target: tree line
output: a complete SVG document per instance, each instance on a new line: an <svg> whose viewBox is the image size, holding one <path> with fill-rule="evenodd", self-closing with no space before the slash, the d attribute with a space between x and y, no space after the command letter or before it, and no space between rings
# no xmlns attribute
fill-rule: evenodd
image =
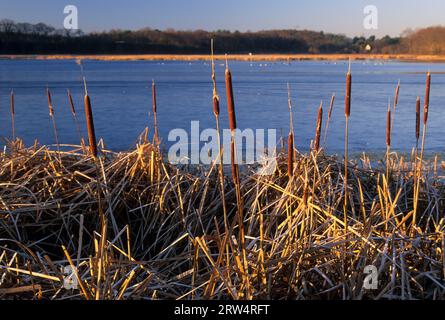
<svg viewBox="0 0 445 320"><path fill-rule="evenodd" d="M365 52L386 53L445 54L445 27L435 27L414 31L408 31L401 37L385 37L377 39L376 37L357 37L351 38L343 35L305 30L275 30L251 32L246 32L219 30L211 32L202 30L188 31L179 31L171 29L161 30L146 28L134 31L124 30L113 30L105 32L94 32L86 34L81 31L70 31L57 29L44 23L33 24L27 23L17 23L11 20L3 19L0 23L0 54L199 54L208 53L210 39L214 38L216 42L216 48L217 52L242 53L295 53L361 53Z"/></svg>

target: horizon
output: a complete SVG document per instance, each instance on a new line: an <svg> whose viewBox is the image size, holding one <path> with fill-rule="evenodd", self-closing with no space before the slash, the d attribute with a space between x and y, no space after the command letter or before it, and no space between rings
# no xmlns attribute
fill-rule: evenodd
<svg viewBox="0 0 445 320"><path fill-rule="evenodd" d="M19 0L12 3L0 3L1 19L10 19L18 22L37 23L42 22L62 29L65 16L62 11L66 5L74 5L78 8L79 28L86 33L109 31L114 29L129 30L137 30L145 28L164 30L171 29L188 31L201 30L212 32L220 30L247 32L270 30L306 30L345 35L349 37L374 35L379 38L388 35L392 37L401 36L404 31L411 30L444 24L441 14L445 9L445 3L440 0L427 0L422 3L422 10L419 15L419 3L415 0L399 0L386 3L382 0L374 0L372 4L367 0L360 0L353 3L343 0L328 3L324 0L314 0L311 4L289 0L282 0L279 5L265 0L247 0L237 4L234 0L229 0L222 6L200 0L191 0L186 3L176 0L155 0L150 3L140 0L133 0L130 5L123 6L121 1L116 0L89 2L85 0L76 0L64 3L56 0L44 0L37 3L27 3L23 0ZM374 5L378 10L378 28L371 30L364 29L363 22L365 17L364 8L368 5ZM398 12L397 19L394 19L394 12ZM333 12L342 12L342 14L333 14Z"/></svg>

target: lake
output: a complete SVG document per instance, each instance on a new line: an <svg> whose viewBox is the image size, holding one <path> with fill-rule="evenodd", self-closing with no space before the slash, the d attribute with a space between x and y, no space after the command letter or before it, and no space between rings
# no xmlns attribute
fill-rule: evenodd
<svg viewBox="0 0 445 320"><path fill-rule="evenodd" d="M97 136L104 139L107 148L117 151L129 149L134 145L140 133L148 126L152 133L151 100L151 79L156 80L157 87L159 131L164 143L168 145L167 137L171 129L180 128L190 131L190 121L200 121L200 129L213 128L215 124L212 108L212 87L209 64L201 61L193 62L127 61L123 62L101 61L83 61L93 108ZM230 66L233 78L238 126L242 129L275 129L287 136L289 124L287 101L287 82L291 85L294 108L295 142L299 149L308 150L311 141L314 137L317 112L320 101L324 101L326 119L332 93L337 93L326 146L327 150L332 153L342 152L344 135L344 96L347 61L319 62L309 61L285 63L281 62L241 62L231 61ZM357 61L352 64L353 83L352 112L350 122L350 147L353 152L380 152L385 150L385 130L388 99L392 102L397 81L401 81L399 104L395 118L392 142L394 149L408 153L415 144L415 102L418 95L423 99L425 91L425 71L433 72L429 122L426 145L428 152L442 152L445 148L445 108L445 64L411 63L371 61ZM49 118L45 91L47 86L51 89L60 143L78 144L78 137L70 111L66 90L72 91L82 128L86 134L83 107L83 90L79 66L72 60L0 60L0 138L10 138L12 134L9 107L9 90L15 89L16 135L22 138L28 146L36 139L43 144L54 144L52 125ZM228 127L224 80L224 66L220 61L217 65L218 90L221 97L221 121L224 128Z"/></svg>

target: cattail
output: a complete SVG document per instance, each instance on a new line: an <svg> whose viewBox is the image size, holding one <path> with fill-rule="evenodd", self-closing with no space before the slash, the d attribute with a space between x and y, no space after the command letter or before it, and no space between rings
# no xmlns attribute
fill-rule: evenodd
<svg viewBox="0 0 445 320"><path fill-rule="evenodd" d="M348 169L349 161L348 157L349 151L348 153L349 139L349 122L351 107L351 91L352 87L351 64L351 60L349 60L349 66L346 78L345 106L345 115L346 119L345 130L345 147L344 151L345 155L345 161L344 166L345 164L344 177L344 210L343 215L344 231L346 235L347 233L348 226L347 222L348 194Z"/></svg>
<svg viewBox="0 0 445 320"><path fill-rule="evenodd" d="M351 68L351 64L349 64L349 69L346 78L346 85L345 104L345 114L346 118L349 118L350 117L351 107L351 89L352 83Z"/></svg>
<svg viewBox="0 0 445 320"><path fill-rule="evenodd" d="M217 93L216 82L215 61L214 63L214 43L212 38L211 41L211 63L212 69L211 67L212 76L211 74L213 86L213 111L216 118L218 118L220 113L220 110L219 97Z"/></svg>
<svg viewBox="0 0 445 320"><path fill-rule="evenodd" d="M97 146L95 132L93 116L90 98L86 89L86 84L85 86L84 105L85 109L86 121L87 125L89 142L89 146L91 154L95 157L97 157Z"/></svg>
<svg viewBox="0 0 445 320"><path fill-rule="evenodd" d="M232 139L231 144L231 160L232 174L232 178L235 184L238 184L239 182L239 175L238 166L236 160L236 154L235 145L236 147L235 141L236 140Z"/></svg>
<svg viewBox="0 0 445 320"><path fill-rule="evenodd" d="M47 88L47 96L49 112L50 117L53 118L54 116L54 111L52 101L51 94L49 88Z"/></svg>
<svg viewBox="0 0 445 320"><path fill-rule="evenodd" d="M415 126L416 138L417 142L420 138L420 107L421 101L419 96L418 95L416 102L416 122Z"/></svg>
<svg viewBox="0 0 445 320"><path fill-rule="evenodd" d="M154 79L152 82L152 110L154 115L156 115L157 111L157 104L156 89L156 85Z"/></svg>
<svg viewBox="0 0 445 320"><path fill-rule="evenodd" d="M426 125L428 118L429 109L430 97L431 76L431 74L429 71L427 74L426 85L426 89L424 105L424 125Z"/></svg>
<svg viewBox="0 0 445 320"><path fill-rule="evenodd" d="M155 139L155 143L159 143L158 127L157 120L157 104L156 85L154 79L152 82L152 108L154 120Z"/></svg>
<svg viewBox="0 0 445 320"><path fill-rule="evenodd" d="M334 103L335 101L335 94L334 92L331 98L330 106L328 115L328 119L330 119L332 115Z"/></svg>
<svg viewBox="0 0 445 320"><path fill-rule="evenodd" d="M292 132L290 132L288 138L288 176L291 177L293 176L294 170L294 147L293 149L294 141L294 137Z"/></svg>
<svg viewBox="0 0 445 320"><path fill-rule="evenodd" d="M68 88L67 93L69 102L71 110L72 115L75 123L76 129L82 148L84 147L84 139L82 135L80 127L78 121L75 107L71 92Z"/></svg>
<svg viewBox="0 0 445 320"><path fill-rule="evenodd" d="M14 92L15 91L11 90L10 97L10 108L12 124L12 135L14 141L15 139L15 105L14 96Z"/></svg>
<svg viewBox="0 0 445 320"><path fill-rule="evenodd" d="M335 93L333 93L331 98L329 110L328 115L328 117L325 129L324 138L324 145L326 145L327 135L329 127L329 124L332 116L333 108L335 100Z"/></svg>
<svg viewBox="0 0 445 320"><path fill-rule="evenodd" d="M233 133L237 128L236 117L234 99L232 82L232 78L231 73L229 69L227 59L226 62L225 79L226 85L227 103L228 109L228 113L230 128Z"/></svg>
<svg viewBox="0 0 445 320"><path fill-rule="evenodd" d="M220 110L219 97L216 95L214 95L213 98L213 110L215 117L219 117Z"/></svg>
<svg viewBox="0 0 445 320"><path fill-rule="evenodd" d="M389 148L391 145L391 108L389 102L388 105L387 115L386 132L386 143Z"/></svg>
<svg viewBox="0 0 445 320"><path fill-rule="evenodd" d="M398 104L399 95L400 89L400 80L399 80L395 91L394 102L394 106L395 108Z"/></svg>
<svg viewBox="0 0 445 320"><path fill-rule="evenodd" d="M316 152L318 152L320 148L320 141L322 124L323 112L323 104L321 101L320 106L318 112L317 124L316 127L315 146L314 148Z"/></svg>
<svg viewBox="0 0 445 320"><path fill-rule="evenodd" d="M76 116L76 112L75 107L71 93L71 92L68 88L67 92L70 105L71 111L73 116Z"/></svg>

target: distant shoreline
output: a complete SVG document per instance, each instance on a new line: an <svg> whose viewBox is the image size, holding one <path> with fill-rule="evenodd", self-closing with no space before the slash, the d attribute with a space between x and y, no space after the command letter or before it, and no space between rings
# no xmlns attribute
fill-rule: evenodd
<svg viewBox="0 0 445 320"><path fill-rule="evenodd" d="M229 60L246 61L266 61L270 62L277 61L338 61L351 59L354 60L379 60L383 61L390 60L394 60L408 62L445 62L445 55L421 55L399 54L255 54L251 55L247 54L233 54L227 56ZM208 61L210 57L202 54L192 55L161 54L109 55L62 55L64 54L56 55L53 54L49 55L0 55L0 60L79 60L120 61ZM225 55L215 55L215 60L225 60Z"/></svg>

